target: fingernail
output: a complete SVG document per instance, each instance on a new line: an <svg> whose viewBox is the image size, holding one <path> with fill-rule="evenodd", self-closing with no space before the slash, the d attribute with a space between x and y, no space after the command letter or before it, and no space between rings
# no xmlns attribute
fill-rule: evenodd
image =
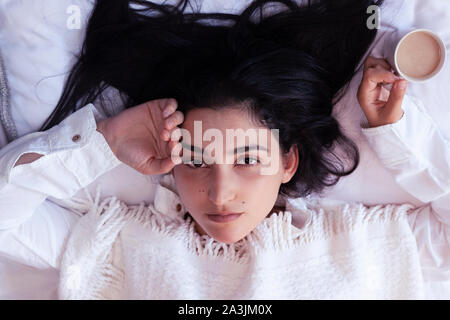
<svg viewBox="0 0 450 320"><path fill-rule="evenodd" d="M407 82L404 80L402 80L397 83L397 88L401 90L402 90L406 89L407 85Z"/></svg>
<svg viewBox="0 0 450 320"><path fill-rule="evenodd" d="M171 113L171 110L170 109L166 109L165 111L164 109L163 115L164 117L168 117Z"/></svg>
<svg viewBox="0 0 450 320"><path fill-rule="evenodd" d="M172 157L172 160L175 165L181 164L182 163L182 159L179 157Z"/></svg>

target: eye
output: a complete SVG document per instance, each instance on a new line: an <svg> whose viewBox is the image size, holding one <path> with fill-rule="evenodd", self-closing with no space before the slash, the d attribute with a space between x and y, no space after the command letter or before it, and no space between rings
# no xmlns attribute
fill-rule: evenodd
<svg viewBox="0 0 450 320"><path fill-rule="evenodd" d="M183 163L186 165L190 167L195 169L200 168L206 168L207 166L208 165L203 162L203 160L200 164L197 160L197 162L194 162L194 159L190 159L192 160L189 160Z"/></svg>
<svg viewBox="0 0 450 320"><path fill-rule="evenodd" d="M237 164L240 165L247 165L251 166L259 164L260 162L257 158L248 156L243 156L245 157L242 157L237 160Z"/></svg>

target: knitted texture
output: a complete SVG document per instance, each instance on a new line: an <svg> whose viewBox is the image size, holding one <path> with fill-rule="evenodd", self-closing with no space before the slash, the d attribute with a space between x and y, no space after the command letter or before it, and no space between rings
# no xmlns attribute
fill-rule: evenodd
<svg viewBox="0 0 450 320"><path fill-rule="evenodd" d="M152 205L129 206L113 197L100 201L98 192L96 199L77 203L78 210L86 212L71 234L61 263L60 298L65 299L420 299L424 297L421 271L416 244L406 217L410 206L377 206L368 208L362 205L343 205L323 208L319 203L310 202L306 210L292 207L284 212L275 213L267 218L242 240L232 244L221 243L206 235L199 235L195 230L195 224L190 218L174 217L160 212ZM311 219L300 229L292 225L292 215L307 213Z"/></svg>

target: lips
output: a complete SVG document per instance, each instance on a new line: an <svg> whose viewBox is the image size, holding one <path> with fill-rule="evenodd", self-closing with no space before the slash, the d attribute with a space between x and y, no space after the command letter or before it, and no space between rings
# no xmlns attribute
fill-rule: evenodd
<svg viewBox="0 0 450 320"><path fill-rule="evenodd" d="M235 220L239 218L243 213L234 213L224 212L226 213L221 213L207 214L207 217L212 221L222 223L230 222Z"/></svg>

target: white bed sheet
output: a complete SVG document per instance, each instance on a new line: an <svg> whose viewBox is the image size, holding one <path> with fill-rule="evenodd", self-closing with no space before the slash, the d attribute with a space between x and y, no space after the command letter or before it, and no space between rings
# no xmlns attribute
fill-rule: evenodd
<svg viewBox="0 0 450 320"><path fill-rule="evenodd" d="M12 114L20 136L37 130L51 112L60 95L65 79L65 74L69 69L82 43L86 23L92 4L90 0L0 0L0 47L4 56L11 93ZM325 196L346 201L361 201L368 204L381 203L399 203L410 202L418 204L413 198L400 189L379 162L360 133L360 123L365 120L356 100L356 91L361 77L360 73L354 78L346 95L335 108L335 113L348 135L356 141L361 151L361 164L354 174L341 180L338 185L325 192ZM381 28L373 47L373 54L382 55L384 38L391 31L416 27L428 28L440 34L450 50L450 0L387 0L381 12ZM0 255L0 298L47 299L56 297L55 285L57 277L56 270L40 270L21 265ZM450 89L450 64L447 64L442 73L427 84L410 84L407 93L419 97L424 103L431 115L446 137L450 139ZM203 11L238 11L250 1L206 0L203 6ZM78 5L81 11L82 25L81 30L68 30L65 24L69 15L66 10L71 5ZM123 193L123 197L136 200L149 198L148 190L139 195L134 190L132 195ZM0 128L0 147L7 142L4 133ZM126 173L122 171L113 173L117 176Z"/></svg>

